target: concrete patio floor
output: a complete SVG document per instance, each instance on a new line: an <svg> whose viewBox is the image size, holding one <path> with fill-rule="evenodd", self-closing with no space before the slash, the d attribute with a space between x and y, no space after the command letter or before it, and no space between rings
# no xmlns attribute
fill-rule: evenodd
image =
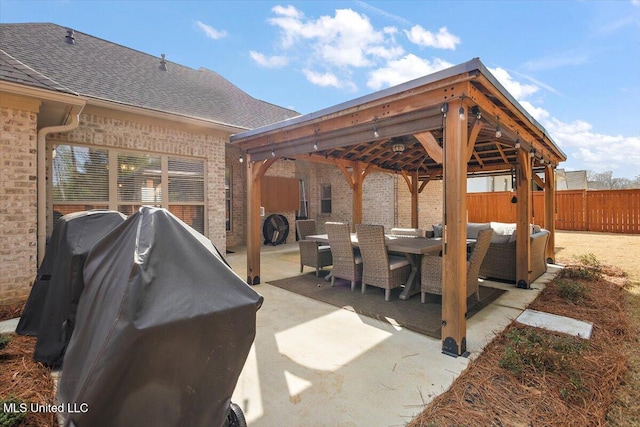
<svg viewBox="0 0 640 427"><path fill-rule="evenodd" d="M469 320L467 327L467 348L471 354L469 358L448 356L441 353L441 341L368 317L271 286L266 282L300 274L297 242L274 247L263 246L261 250L261 283L253 288L266 299L257 316L257 332L255 341L237 385L232 400L242 408L250 427L309 426L403 426L421 411L422 407L437 395L445 391L491 339L521 313L559 269L553 266L534 283L531 290L518 289L508 284L486 281L485 285L509 290ZM246 278L246 252L244 248L230 248L235 252L226 255L229 262L242 279Z"/></svg>
<svg viewBox="0 0 640 427"><path fill-rule="evenodd" d="M439 394L445 391L491 339L522 312L559 269L550 265L548 271L534 283L531 290L523 290L507 284L485 281L485 285L509 290L471 318L467 325L467 348L471 353L469 358L442 355L439 340L309 298L269 285L268 281L299 275L299 255L297 242L274 247L264 245L261 249L261 283L253 288L264 297L264 304L257 314L257 331L255 340L232 398L242 409L250 427L312 426L403 426L422 410L423 406ZM239 277L246 278L246 248L231 248L234 252L225 256ZM14 332L18 319L0 322L0 332ZM305 266L305 273L312 270Z"/></svg>

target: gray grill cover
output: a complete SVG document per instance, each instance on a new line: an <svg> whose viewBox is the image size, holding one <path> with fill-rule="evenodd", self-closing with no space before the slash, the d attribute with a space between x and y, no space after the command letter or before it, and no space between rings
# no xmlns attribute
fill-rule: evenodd
<svg viewBox="0 0 640 427"><path fill-rule="evenodd" d="M87 411L67 414L65 425L86 426L222 426L226 419L232 394L255 337L256 313L264 299L234 273L210 241L164 209L143 207L95 246L88 256L84 269L85 289L78 308L78 322L65 356L59 387L58 401L80 408L83 403Z"/></svg>
<svg viewBox="0 0 640 427"><path fill-rule="evenodd" d="M34 353L34 359L52 367L57 367L62 363L65 350L74 329L78 302L84 287L82 271L88 253L99 240L125 221L126 217L120 212L109 210L88 210L69 214L61 217L57 222L39 272L42 278L49 277L49 280L37 281L31 292L19 325L20 330L28 330L38 337ZM29 323L34 325L38 327L28 327Z"/></svg>

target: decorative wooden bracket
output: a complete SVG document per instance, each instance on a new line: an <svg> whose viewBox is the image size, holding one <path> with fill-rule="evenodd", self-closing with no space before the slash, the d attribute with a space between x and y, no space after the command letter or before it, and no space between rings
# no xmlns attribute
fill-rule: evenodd
<svg viewBox="0 0 640 427"><path fill-rule="evenodd" d="M443 153L442 148L434 137L431 132L423 132L414 134L414 136L422 145L425 149L429 156L438 164L442 164L443 160Z"/></svg>

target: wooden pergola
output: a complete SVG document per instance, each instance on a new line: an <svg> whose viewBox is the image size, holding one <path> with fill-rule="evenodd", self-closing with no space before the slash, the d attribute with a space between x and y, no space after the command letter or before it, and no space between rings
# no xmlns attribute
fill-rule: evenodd
<svg viewBox="0 0 640 427"><path fill-rule="evenodd" d="M554 260L554 229L555 203L554 168L567 158L545 131L499 83L477 58L460 65L326 109L232 136L231 142L242 150L247 169L247 283L260 284L260 201L262 176L278 158L293 158L335 165L342 172L353 191L352 222L354 226L362 221L362 192L364 179L372 171L400 173L411 192L412 226L418 227L418 195L430 180L443 180L444 202L442 326L443 352L459 356L466 352L466 199L467 177L511 173L517 187L517 287L530 287L530 252L529 225L532 221L532 181L545 190L545 223L551 233L546 255L549 262ZM544 179L537 175L544 171Z"/></svg>

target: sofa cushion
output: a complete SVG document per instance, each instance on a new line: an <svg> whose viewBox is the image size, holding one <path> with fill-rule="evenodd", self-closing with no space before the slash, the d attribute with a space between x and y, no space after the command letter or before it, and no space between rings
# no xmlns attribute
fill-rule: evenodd
<svg viewBox="0 0 640 427"><path fill-rule="evenodd" d="M493 229L495 234L510 236L516 228L518 224L514 223L491 222L490 224L492 229Z"/></svg>
<svg viewBox="0 0 640 427"><path fill-rule="evenodd" d="M467 226L467 238L470 239L477 239L477 236L479 232L480 231L491 227L491 223L468 223Z"/></svg>
<svg viewBox="0 0 640 427"><path fill-rule="evenodd" d="M491 243L498 244L504 244L509 242L510 241L510 237L509 235L505 235L499 234L494 231L492 236Z"/></svg>

